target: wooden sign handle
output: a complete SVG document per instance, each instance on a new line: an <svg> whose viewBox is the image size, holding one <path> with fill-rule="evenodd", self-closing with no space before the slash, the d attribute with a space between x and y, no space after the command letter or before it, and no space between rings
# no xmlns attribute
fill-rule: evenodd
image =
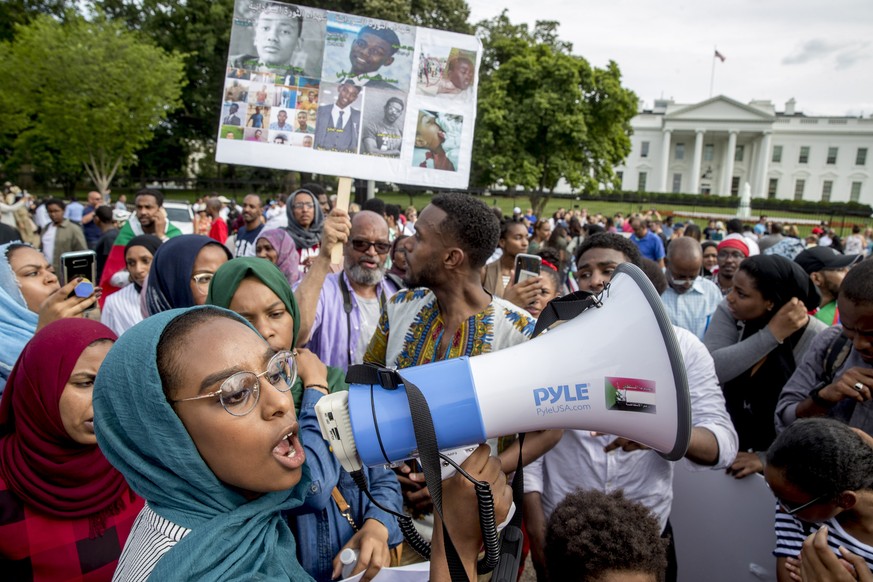
<svg viewBox="0 0 873 582"><path fill-rule="evenodd" d="M352 178L340 177L338 185L336 207L348 211L350 200L350 194L352 183ZM331 264L342 264L343 260L343 245L340 242L331 249Z"/></svg>

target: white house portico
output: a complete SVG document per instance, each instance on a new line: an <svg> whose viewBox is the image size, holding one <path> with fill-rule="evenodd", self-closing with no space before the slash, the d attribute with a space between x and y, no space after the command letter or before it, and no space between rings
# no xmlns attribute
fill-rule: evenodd
<svg viewBox="0 0 873 582"><path fill-rule="evenodd" d="M643 111L632 119L632 150L624 164L616 168L618 183L614 185L623 189L726 195L737 195L745 182L750 185L753 197L808 200L873 202L873 185L870 178L870 155L873 148L873 118L808 117L795 111L795 103L791 99L783 112L777 112L770 101L754 101L746 105L723 95L695 104L677 104L667 100L657 100L653 109Z"/></svg>

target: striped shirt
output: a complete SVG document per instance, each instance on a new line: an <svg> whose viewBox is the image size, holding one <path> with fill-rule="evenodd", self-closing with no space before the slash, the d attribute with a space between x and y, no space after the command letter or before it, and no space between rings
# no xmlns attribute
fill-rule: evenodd
<svg viewBox="0 0 873 582"><path fill-rule="evenodd" d="M819 524L812 524L799 521L794 517L785 513L777 503L775 518L775 532L777 540L773 555L777 557L798 557L805 539L817 530L820 525L826 525L828 529L828 546L840 557L839 546L843 546L853 553L865 559L868 566L873 570L873 546L862 543L846 532L838 521L834 517Z"/></svg>
<svg viewBox="0 0 873 582"><path fill-rule="evenodd" d="M140 294L132 282L107 298L101 313L101 322L120 336L131 327L143 320L143 316L140 304Z"/></svg>
<svg viewBox="0 0 873 582"><path fill-rule="evenodd" d="M188 534L191 530L175 524L157 515L146 503L136 519L118 562L118 566L112 581L127 582L146 582L159 560L177 543Z"/></svg>

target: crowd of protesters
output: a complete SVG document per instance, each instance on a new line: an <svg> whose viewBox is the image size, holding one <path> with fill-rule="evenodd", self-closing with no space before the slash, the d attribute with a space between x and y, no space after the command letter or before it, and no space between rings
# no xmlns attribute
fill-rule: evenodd
<svg viewBox="0 0 873 582"><path fill-rule="evenodd" d="M137 191L131 206L93 191L85 204L52 198L38 201L7 183L0 227L0 491L0 561L13 580L248 579L338 579L344 548L358 552L352 572L369 581L382 568L419 560L403 541L394 513L407 512L433 547L432 580L447 579L444 531L420 468L414 463L365 471L371 496L363 494L323 441L313 407L325 395L346 389L347 368L364 362L399 368L494 351L530 340L537 318L551 300L572 293L602 293L619 263L632 263L648 274L674 327L689 383L693 428L685 461L699 470L722 470L728 479L763 475L776 497L774 525L779 580L869 579L873 556L873 438L873 262L866 260L873 238L858 225L844 241L824 225L802 241L795 228L762 218L755 224L710 221L704 228L651 212L607 217L576 208L544 218L516 207L508 217L468 194L436 194L425 208L402 208L375 198L346 210L335 207L336 197L314 182L269 200L252 192L237 203L217 194L196 201L192 234L184 234L168 219L160 190ZM585 431L546 430L528 434L521 455L513 434L478 449L462 467L491 486L500 522L511 504L507 478L521 461L525 467L524 517L531 556L539 580L606 580L605 573L635 575L634 580L676 580L677 560L670 516L673 464L636 442ZM474 493L459 475L443 483L443 518L465 569L472 576L481 541ZM73 294L81 279L59 283L62 253L94 249L98 265L93 294ZM537 255L540 271L517 278L520 255ZM343 247L342 263L332 264L331 249ZM827 527L812 535L809 522Z"/></svg>

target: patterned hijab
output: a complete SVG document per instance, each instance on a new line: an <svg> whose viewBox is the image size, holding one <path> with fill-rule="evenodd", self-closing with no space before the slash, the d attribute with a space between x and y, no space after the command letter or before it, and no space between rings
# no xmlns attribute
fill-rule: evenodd
<svg viewBox="0 0 873 582"><path fill-rule="evenodd" d="M293 489L265 494L253 500L247 499L221 482L205 463L184 426L166 399L156 364L158 343L167 326L175 319L193 309L216 309L210 306L166 311L152 316L125 332L107 356L95 385L94 402L98 443L107 458L125 477L130 485L158 515L191 531L159 560L150 578L158 580L180 579L209 581L230 580L311 580L296 560L295 540L282 513L302 504L309 485L309 470L304 463L302 480ZM227 312L244 323L244 319Z"/></svg>
<svg viewBox="0 0 873 582"><path fill-rule="evenodd" d="M256 247L258 241L262 239L267 240L277 253L277 261L276 265L285 277L291 287L297 282L300 276L300 271L298 266L300 257L296 250L296 246L293 240L287 231L283 229L271 229L263 230L257 237L255 241Z"/></svg>
<svg viewBox="0 0 873 582"><path fill-rule="evenodd" d="M123 476L112 467L96 445L83 445L74 441L63 426L59 403L70 376L80 356L89 345L98 340L116 341L116 334L106 326L88 319L68 318L56 321L41 329L25 347L10 377L0 405L0 471L11 490L29 507L57 518L70 519L110 514L128 488ZM100 529L98 517L96 530Z"/></svg>

